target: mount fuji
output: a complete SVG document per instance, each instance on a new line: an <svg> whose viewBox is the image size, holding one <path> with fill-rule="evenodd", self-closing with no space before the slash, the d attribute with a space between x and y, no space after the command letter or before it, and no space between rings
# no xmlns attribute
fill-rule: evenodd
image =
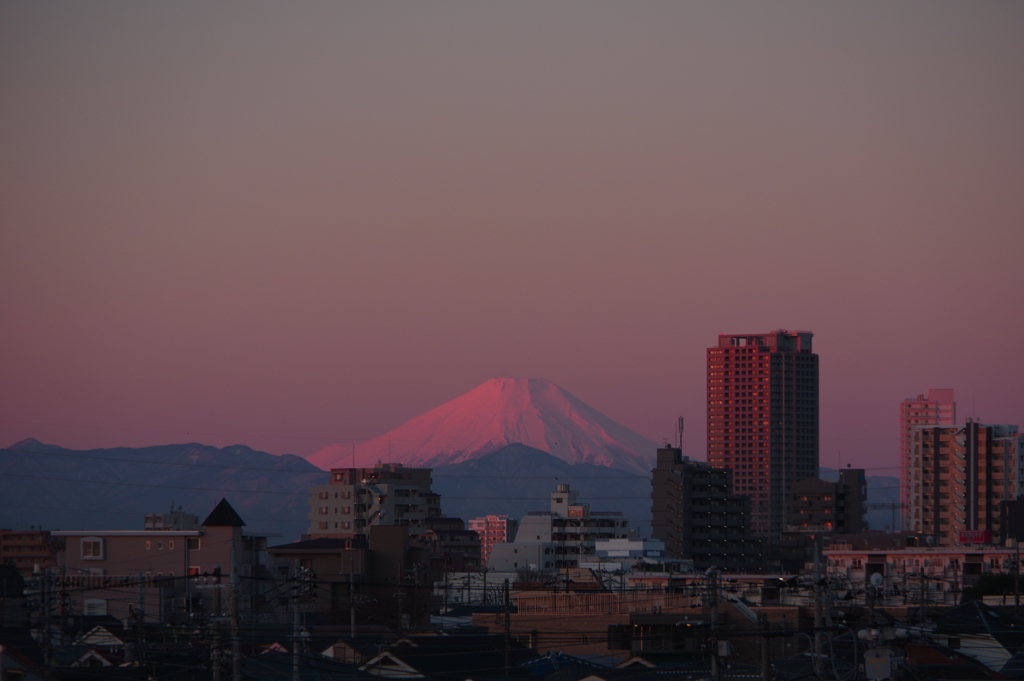
<svg viewBox="0 0 1024 681"><path fill-rule="evenodd" d="M547 453L571 465L586 463L648 475L653 467L658 445L607 417L555 384L545 379L500 378L487 381L471 391L412 419L394 430L371 440L351 445L330 445L309 456L307 461L325 470L336 467L369 467L378 462L399 462L409 466L430 467L455 464L480 458L513 444L522 444Z"/></svg>

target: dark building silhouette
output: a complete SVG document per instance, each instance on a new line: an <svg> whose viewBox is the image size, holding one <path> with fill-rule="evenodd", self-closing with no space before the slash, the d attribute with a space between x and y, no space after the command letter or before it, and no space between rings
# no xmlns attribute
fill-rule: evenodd
<svg viewBox="0 0 1024 681"><path fill-rule="evenodd" d="M748 523L750 498L733 493L731 470L714 468L705 463L692 461L682 455L681 448L665 447L657 451L657 467L653 470L652 487L653 537L665 541L665 555L672 559L693 559L695 569L705 569L712 566L728 570L756 568L761 565L761 541L750 536Z"/></svg>
<svg viewBox="0 0 1024 681"><path fill-rule="evenodd" d="M867 489L864 469L849 469L840 470L839 481L830 481L814 478L803 480L793 485L787 515L787 531L783 533L780 548L783 569L788 572L798 572L808 563L812 562L815 546L825 546L830 539L837 535L858 535L868 530L864 518Z"/></svg>

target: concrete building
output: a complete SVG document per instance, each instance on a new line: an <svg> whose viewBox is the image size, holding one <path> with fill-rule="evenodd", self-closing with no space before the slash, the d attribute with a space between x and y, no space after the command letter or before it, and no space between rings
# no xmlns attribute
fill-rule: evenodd
<svg viewBox="0 0 1024 681"><path fill-rule="evenodd" d="M787 530L783 535L780 545L780 557L783 570L794 574L799 572L812 560L817 547L827 545L832 536L843 534L859 534L868 530L864 518L867 488L864 470L847 468L840 471L838 482L812 478L793 484L787 518Z"/></svg>
<svg viewBox="0 0 1024 681"><path fill-rule="evenodd" d="M773 542L778 541L785 527L787 506L792 485L800 480L818 477L818 356L812 352L812 333L778 330L766 334L720 335L716 346L707 349L708 461L713 467L732 469L734 492L751 498L751 532Z"/></svg>
<svg viewBox="0 0 1024 681"><path fill-rule="evenodd" d="M567 484L559 484L550 496L550 511L530 513L521 520L514 543L494 544L487 567L501 571L511 571L524 568L539 571L578 567L580 561L595 555L595 542L600 539L624 538L629 536L629 520L620 512L592 512L589 505L578 503L578 493Z"/></svg>
<svg viewBox="0 0 1024 681"><path fill-rule="evenodd" d="M39 530L20 530L0 529L0 565L11 563L22 577L28 577L32 576L37 567L43 570L56 566L56 554L54 544L49 531Z"/></svg>
<svg viewBox="0 0 1024 681"><path fill-rule="evenodd" d="M915 398L907 398L900 404L900 443L902 524L904 530L908 530L911 526L910 516L906 511L910 508L912 499L911 470L911 462L913 451L913 428L923 426L950 425L956 424L956 407L954 399L954 391L950 389L929 389L926 395L921 393Z"/></svg>
<svg viewBox="0 0 1024 681"><path fill-rule="evenodd" d="M431 491L431 468L408 468L399 463L389 464L378 464L372 468L331 468L328 485L312 486L310 495L309 534L310 538L331 537L366 537L368 526L408 526L410 536L418 536L424 532L424 520L441 516L440 497Z"/></svg>
<svg viewBox="0 0 1024 681"><path fill-rule="evenodd" d="M475 531L480 536L481 550L481 560L483 565L487 565L488 558L494 545L502 543L508 543L514 541L518 528L518 521L506 515L488 515L469 520L469 529Z"/></svg>
<svg viewBox="0 0 1024 681"><path fill-rule="evenodd" d="M838 481L829 481L813 478L793 484L787 518L787 531L792 532L820 533L826 535L847 533L858 534L867 530L864 518L867 489L864 469L840 469Z"/></svg>
<svg viewBox="0 0 1024 681"><path fill-rule="evenodd" d="M198 623L200 619L225 615L228 607L228 590L232 574L240 580L240 610L245 613L271 607L264 596L274 585L266 560L266 537L247 535L241 530L245 524L227 501L222 499L199 528L186 530L116 530L54 531L50 534L64 545L57 552L58 567L63 574L61 587L79 593L81 613L85 615L111 615L123 620L133 614L142 621L178 624Z"/></svg>
<svg viewBox="0 0 1024 681"><path fill-rule="evenodd" d="M1001 502L1014 499L1022 492L1021 483L1024 478L1024 438L1014 425L984 425L968 419L966 424L950 426L916 426L912 432L913 443L909 471L910 499L909 530L930 535L935 546L952 546L962 539L962 533L980 533L987 541L998 540L1002 534Z"/></svg>
<svg viewBox="0 0 1024 681"><path fill-rule="evenodd" d="M425 545L435 559L439 559L447 570L461 572L476 570L481 567L481 541L476 531L466 529L464 521L460 518L440 517L442 518L427 518L424 522L424 530L417 538Z"/></svg>
<svg viewBox="0 0 1024 681"><path fill-rule="evenodd" d="M1011 573L1016 559L1016 548L975 545L936 547L866 548L853 544L844 544L837 541L823 551L827 573L841 575L863 592L863 586L870 583L875 573L881 575L876 579L876 605L957 605L963 588L973 586L983 573ZM1013 604L1013 594L1011 590L1009 603Z"/></svg>
<svg viewBox="0 0 1024 681"><path fill-rule="evenodd" d="M671 559L693 560L695 569L702 570L714 565L723 569L736 570L760 565L762 561L762 542L751 536L749 527L750 497L733 492L733 471L727 468L715 468L706 463L690 461L679 448L664 447L657 450L657 465L652 474L652 537L665 541L665 555Z"/></svg>
<svg viewBox="0 0 1024 681"><path fill-rule="evenodd" d="M278 562L288 566L289 578L297 582L305 582L309 588L299 601L304 612L338 612L340 622L354 623L358 626L381 625L397 628L423 625L429 614L430 586L444 571L431 566L431 555L426 547L411 541L407 526L368 525L365 537L349 538L325 537L269 547L269 555Z"/></svg>

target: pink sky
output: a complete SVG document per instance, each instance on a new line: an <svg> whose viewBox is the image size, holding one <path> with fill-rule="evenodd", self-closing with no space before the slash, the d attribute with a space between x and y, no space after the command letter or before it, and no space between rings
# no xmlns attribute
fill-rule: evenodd
<svg viewBox="0 0 1024 681"><path fill-rule="evenodd" d="M676 416L687 417L689 453L705 456L705 350L719 334L807 328L821 357L822 465L851 462L881 470L896 463L898 402L932 387L956 389L960 415L1024 425L1024 4L1012 2L704 3L92 3L0 3L0 320L0 447L28 437L76 448L196 441L307 455L327 444L373 438L493 377L546 377L617 421L657 442L673 435Z"/></svg>

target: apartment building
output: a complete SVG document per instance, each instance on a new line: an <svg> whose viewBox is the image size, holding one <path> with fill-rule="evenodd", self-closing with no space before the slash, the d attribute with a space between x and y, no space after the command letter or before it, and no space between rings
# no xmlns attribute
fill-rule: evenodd
<svg viewBox="0 0 1024 681"><path fill-rule="evenodd" d="M708 462L714 467L732 470L734 491L751 499L750 531L774 543L778 541L785 527L787 506L792 485L804 479L818 477L819 416L818 405L818 355L812 352L812 332L777 330L766 334L719 334L717 346L707 348Z"/></svg>
<svg viewBox="0 0 1024 681"><path fill-rule="evenodd" d="M475 531L480 538L481 548L481 562L485 567L494 544L508 543L514 541L519 525L517 520L506 515L487 515L469 520L469 529Z"/></svg>
<svg viewBox="0 0 1024 681"><path fill-rule="evenodd" d="M969 419L964 425L944 426L918 426L913 428L908 482L910 487L909 530L931 536L934 546L952 546L957 544L964 532L987 532L991 538L1001 538L1003 531L1000 509L1003 501L1015 499L1022 491L1021 482L1024 478L1024 438L1014 425L985 425Z"/></svg>
<svg viewBox="0 0 1024 681"><path fill-rule="evenodd" d="M195 529L163 529L54 531L50 534L63 544L57 554L58 568L62 571L59 587L79 594L80 613L86 615L111 615L123 620L132 616L146 622L181 624L197 622L198 618L224 616L228 607L228 589L233 575L243 582L240 588L240 611L247 613L266 604L264 593L273 586L265 562L266 538L243 533L244 522L226 500L222 499L202 524Z"/></svg>
<svg viewBox="0 0 1024 681"><path fill-rule="evenodd" d="M592 512L589 505L578 501L579 493L567 484L558 484L550 496L550 510L531 512L521 520L514 542L493 545L488 567L501 571L512 571L524 568L536 570L576 568L582 560L595 556L597 539L629 538L629 520L620 512Z"/></svg>
<svg viewBox="0 0 1024 681"><path fill-rule="evenodd" d="M665 542L665 556L674 559L693 560L695 569L705 569L713 565L723 569L734 570L760 565L762 561L762 542L750 534L749 519L751 502L750 497L733 492L733 471L727 468L718 468L683 457L680 448L664 447L657 450L657 464L652 476L652 536Z"/></svg>
<svg viewBox="0 0 1024 681"><path fill-rule="evenodd" d="M49 531L39 530L20 530L0 529L0 565L7 563L13 564L18 573L23 577L30 577L38 570L43 570L56 566L56 554L54 544Z"/></svg>
<svg viewBox="0 0 1024 681"><path fill-rule="evenodd" d="M920 394L913 398L907 398L900 404L900 440L902 525L904 529L911 529L910 515L905 511L910 508L912 499L911 466L913 451L913 429L921 426L952 425L956 424L956 407L954 399L954 391L950 389L929 389L926 394Z"/></svg>
<svg viewBox="0 0 1024 681"><path fill-rule="evenodd" d="M334 468L330 471L328 484L311 487L310 495L309 534L310 538L327 537L366 537L368 527L374 525L408 527L409 536L416 537L423 533L425 519L441 517L440 496L431 491L431 468L405 468L401 463L379 464L371 468Z"/></svg>

